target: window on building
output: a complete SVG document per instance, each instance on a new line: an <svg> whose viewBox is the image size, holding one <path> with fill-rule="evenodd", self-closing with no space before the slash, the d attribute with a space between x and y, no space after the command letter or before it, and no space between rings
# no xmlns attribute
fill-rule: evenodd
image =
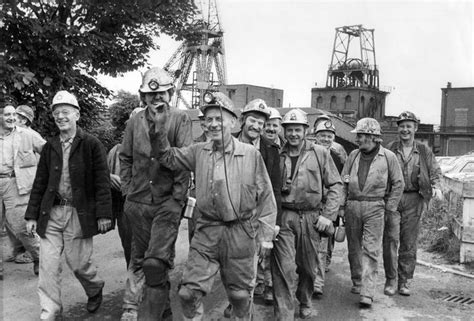
<svg viewBox="0 0 474 321"><path fill-rule="evenodd" d="M281 99L277 99L277 107L282 107L281 103Z"/></svg>
<svg viewBox="0 0 474 321"><path fill-rule="evenodd" d="M318 96L316 100L316 108L317 108L321 109L322 107L323 102L323 98L322 96Z"/></svg>
<svg viewBox="0 0 474 321"><path fill-rule="evenodd" d="M350 95L347 95L345 98L345 104L344 109L346 109L346 110L351 108L351 105L352 99Z"/></svg>
<svg viewBox="0 0 474 321"><path fill-rule="evenodd" d="M330 110L332 110L336 109L336 106L337 100L336 96L331 96L330 103Z"/></svg>
<svg viewBox="0 0 474 321"><path fill-rule="evenodd" d="M466 108L455 108L455 120L454 125L457 127L467 127L468 125L468 109Z"/></svg>

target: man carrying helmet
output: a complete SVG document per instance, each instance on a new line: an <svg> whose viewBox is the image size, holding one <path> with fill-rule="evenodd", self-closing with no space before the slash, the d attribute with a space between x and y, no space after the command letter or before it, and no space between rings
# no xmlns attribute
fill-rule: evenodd
<svg viewBox="0 0 474 321"><path fill-rule="evenodd" d="M320 262L318 251L322 233L327 232L336 216L338 208L338 202L342 189L340 177L327 149L321 146L313 144L305 139L308 122L306 113L299 109L291 109L283 118L282 124L284 129L286 142L281 153L282 175L282 213L277 218L277 223L280 227L278 241L274 242L274 246L271 266L272 270L275 306L274 311L276 320L294 320L294 309L295 293L300 305L299 310L300 319L310 318L312 314L312 306L311 301L316 274L316 270L320 265L324 266L324 262ZM326 189L326 203L322 203L323 189Z"/></svg>
<svg viewBox="0 0 474 321"><path fill-rule="evenodd" d="M344 149L338 153L336 151L332 146L333 146L336 133L336 128L330 119L321 119L315 128L316 143L324 147L329 150L332 159L339 173L341 173L344 163L347 158L347 155ZM331 262L332 254L335 243L334 235L330 235L327 237L323 237L321 240L319 253L320 259L324 264L318 266L314 287L314 295L322 295L325 279L325 272L329 271L329 266ZM342 218L338 217L333 221L333 226L338 226L341 219Z"/></svg>
<svg viewBox="0 0 474 321"><path fill-rule="evenodd" d="M263 135L266 138L277 145L280 150L286 141L280 136L282 131L282 125L281 127L282 118L278 110L272 107L267 107L270 111L270 115L267 120L265 124Z"/></svg>
<svg viewBox="0 0 474 321"><path fill-rule="evenodd" d="M378 260L382 246L382 239L384 224L384 217L396 211L404 186L402 174L396 157L391 151L381 147L381 129L379 123L374 118L362 118L357 123L356 127L352 132L357 134L356 141L360 148L351 152L345 164L341 175L344 183L344 191L341 204L340 216L345 217L348 246L348 255L351 272L352 287L351 292L360 295L359 304L363 307L368 307L372 305L375 290Z"/></svg>
<svg viewBox="0 0 474 321"><path fill-rule="evenodd" d="M398 121L397 119L399 139L388 144L387 148L394 152L401 166L405 186L397 211L391 212L385 218L385 227L383 239L383 256L386 280L384 293L390 296L396 294L396 280L398 276L398 293L405 296L410 296L410 291L407 285L407 281L413 278L416 262L417 240L421 215L429 202L432 196L442 200L442 193L439 186L441 175L441 170L431 150L425 145L415 141L415 133L418 128L419 119L411 112L407 111L400 114Z"/></svg>
<svg viewBox="0 0 474 321"><path fill-rule="evenodd" d="M47 142L43 148L25 217L27 221L27 230L31 233L37 232L40 237L40 266L38 287L41 309L40 320L53 320L60 315L62 310L60 292L61 256L64 251L67 264L81 283L88 297L87 309L90 313L94 312L101 306L104 283L97 275L97 271L92 262L93 244L93 236L99 233L104 233L111 229L112 221L110 185L109 172L107 166L105 149L98 139L86 133L76 125L80 115L80 108L76 97L67 91L60 91L54 96L51 108L53 117L60 133Z"/></svg>
<svg viewBox="0 0 474 321"><path fill-rule="evenodd" d="M203 320L203 307L202 298L211 291L214 278L219 271L232 308L232 317L238 320L251 320L251 294L255 284L256 262L259 248L268 249L272 244L277 209L270 180L262 157L257 149L232 137L231 131L237 120L232 101L221 92L212 93L208 92L203 96L205 104L201 109L204 114L211 141L206 143L200 143L184 148L172 148L162 127L170 116L168 110L155 114L155 134L152 140L155 155L163 165L169 168L193 171L196 175L196 206L200 212L194 236L191 241L190 250L179 290L179 295L185 320Z"/></svg>
<svg viewBox="0 0 474 321"><path fill-rule="evenodd" d="M241 113L241 131L234 134L239 141L254 145L260 152L263 158L273 188L273 192L277 205L278 213L281 214L281 179L279 159L279 149L277 145L273 143L263 136L264 127L270 116L270 111L263 99L254 99L245 106ZM273 300L271 275L270 266L270 253L264 253L264 257L260 257L259 261L257 277L257 284L253 295L259 296L263 295L266 303L271 304Z"/></svg>
<svg viewBox="0 0 474 321"><path fill-rule="evenodd" d="M150 133L155 131L154 115L168 109L174 90L173 80L164 69L154 67L144 73L139 91L144 110L139 112L128 121L125 131L119 156L120 162L122 193L126 198L124 212L128 220L132 225L132 250L124 296L122 320L146 320L165 320L173 318L169 304L169 271L173 266L175 246L180 222L182 209L186 199L190 176L189 172L181 170L171 170L160 165L157 157L152 151L150 140ZM178 147L192 145L192 131L190 117L183 111L173 108L169 113L167 124L162 125L171 145ZM143 292L143 301L139 302Z"/></svg>

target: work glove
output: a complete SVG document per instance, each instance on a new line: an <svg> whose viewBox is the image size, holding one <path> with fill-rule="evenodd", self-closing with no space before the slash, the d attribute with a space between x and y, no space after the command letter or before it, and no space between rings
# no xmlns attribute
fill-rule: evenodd
<svg viewBox="0 0 474 321"><path fill-rule="evenodd" d="M441 201L442 199L443 201L443 195L442 191L438 188L433 188L432 191L432 197L436 199Z"/></svg>
<svg viewBox="0 0 474 321"><path fill-rule="evenodd" d="M318 221L317 221L315 226L318 231L321 232L327 231L325 230L328 229L331 224L332 226L332 221L329 219L323 216L319 216Z"/></svg>

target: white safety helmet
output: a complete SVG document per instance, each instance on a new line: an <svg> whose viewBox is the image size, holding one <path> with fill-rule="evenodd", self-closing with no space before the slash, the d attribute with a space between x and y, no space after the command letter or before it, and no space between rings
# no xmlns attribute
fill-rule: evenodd
<svg viewBox="0 0 474 321"><path fill-rule="evenodd" d="M53 99L52 103L50 107L54 110L55 106L57 105L64 104L69 105L80 110L80 108L77 99L74 95L67 91L63 90L57 92Z"/></svg>
<svg viewBox="0 0 474 321"><path fill-rule="evenodd" d="M174 87L173 80L171 76L164 70L158 67L153 67L145 72L142 78L142 83L139 89L139 93L163 92L168 90Z"/></svg>
<svg viewBox="0 0 474 321"><path fill-rule="evenodd" d="M268 119L270 115L270 111L266 104L264 100L260 99L255 99L247 103L247 104L244 108L241 113L241 115L245 115L246 113L253 112L259 113L265 116L266 119Z"/></svg>
<svg viewBox="0 0 474 321"><path fill-rule="evenodd" d="M376 120L372 118L361 118L357 123L355 129L350 132L353 133L357 133L368 134L372 135L381 136L381 129L380 125L377 120Z"/></svg>
<svg viewBox="0 0 474 321"><path fill-rule="evenodd" d="M296 109L292 109L285 114L282 120L282 124L283 126L293 124L301 124L308 127L308 123L307 114L303 111L301 109L295 108Z"/></svg>
<svg viewBox="0 0 474 321"><path fill-rule="evenodd" d="M314 132L315 133L317 134L318 132L325 131L329 131L335 134L336 132L335 126L334 125L331 120L321 120L317 125Z"/></svg>
<svg viewBox="0 0 474 321"><path fill-rule="evenodd" d="M268 108L270 112L269 120L274 119L278 119L282 120L282 116L281 115L277 109L272 107L268 107Z"/></svg>

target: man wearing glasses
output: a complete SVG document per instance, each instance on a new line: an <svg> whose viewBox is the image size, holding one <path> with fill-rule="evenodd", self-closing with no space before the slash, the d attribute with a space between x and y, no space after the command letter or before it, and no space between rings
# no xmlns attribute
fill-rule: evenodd
<svg viewBox="0 0 474 321"><path fill-rule="evenodd" d="M54 121L59 129L59 134L48 141L42 151L25 218L27 222L27 232L32 233L37 232L40 237L40 260L38 290L41 308L40 320L54 320L62 313L60 290L61 256L64 251L67 263L83 287L88 297L87 309L91 314L101 306L104 281L97 276L97 271L92 262L93 244L92 237L99 233L104 233L111 229L111 220L112 216L109 172L107 166L105 149L98 139L84 132L77 124L80 117L80 108L76 97L67 91L59 91L54 97L51 107Z"/></svg>

